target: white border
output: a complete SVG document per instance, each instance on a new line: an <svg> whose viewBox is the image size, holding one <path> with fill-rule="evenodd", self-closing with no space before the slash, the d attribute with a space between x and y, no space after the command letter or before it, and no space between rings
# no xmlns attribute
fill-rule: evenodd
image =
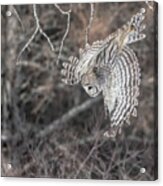
<svg viewBox="0 0 163 186"><path fill-rule="evenodd" d="M80 3L78 2L82 3L81 2L85 3L92 2L139 2L137 1L142 2L147 0L47 0L49 1L43 0L18 0L12 1L14 0L2 0L0 3L0 4L4 5L2 4L6 5L4 4L48 4L52 3L50 4L57 3ZM156 0L157 2L161 2L161 0Z"/></svg>
<svg viewBox="0 0 163 186"><path fill-rule="evenodd" d="M8 186L12 184L12 186L16 186L29 185L34 186L39 183L39 186L44 186L45 184L52 185L57 185L66 186L64 185L73 186L93 186L98 185L96 186L107 185L121 186L126 185L150 185L152 184L163 185L163 143L163 112L161 115L161 111L163 111L163 107L160 103L163 103L163 50L163 0L156 0L159 4L159 56L159 180L155 182L149 182L143 181L145 182L135 181L109 181L81 180L71 180L47 179L39 178L41 179L34 178L36 179L26 178L0 178L0 185L3 185ZM13 0L4 0L6 1L1 1L0 4L31 4L35 3L40 4L47 3L47 1L43 0ZM75 3L84 2L89 2L91 1L85 0L78 1L76 0L48 0L48 3L66 3L71 2ZM122 1L129 2L129 0L119 0L121 1L115 0L110 1L106 0L102 1L103 0L96 0L92 1L91 2L118 2ZM131 0L134 1L141 1L139 0Z"/></svg>

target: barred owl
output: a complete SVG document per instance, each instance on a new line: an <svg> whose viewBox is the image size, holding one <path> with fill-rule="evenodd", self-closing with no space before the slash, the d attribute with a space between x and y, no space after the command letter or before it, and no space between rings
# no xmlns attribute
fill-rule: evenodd
<svg viewBox="0 0 163 186"><path fill-rule="evenodd" d="M85 49L79 49L79 58L71 56L69 59L69 63L63 63L63 68L61 72L63 77L63 82L69 85L74 85L80 83L86 92L90 97L95 97L102 93L104 101L104 108L105 116L110 118L110 129L104 133L105 136L110 137L115 137L117 133L121 131L121 128L124 123L130 124L130 117L131 115L135 117L137 116L137 111L136 107L138 104L139 88L141 75L138 60L136 56L134 51L130 48L129 44L136 42L145 38L145 34L141 33L145 29L145 25L143 23L145 10L143 7L138 13L133 16L129 22L103 40L94 42L92 45L87 44Z"/></svg>

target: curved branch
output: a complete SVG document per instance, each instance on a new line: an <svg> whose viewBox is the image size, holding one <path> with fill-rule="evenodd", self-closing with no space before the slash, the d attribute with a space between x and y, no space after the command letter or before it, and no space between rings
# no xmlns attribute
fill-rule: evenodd
<svg viewBox="0 0 163 186"><path fill-rule="evenodd" d="M89 35L92 24L93 22L95 9L94 11L94 4L92 3L90 3L90 16L89 23L87 27L85 33L86 31L85 40L85 46L88 42L89 44Z"/></svg>
<svg viewBox="0 0 163 186"><path fill-rule="evenodd" d="M55 4L54 5L60 12L62 14L67 16L67 23L66 30L61 41L60 48L59 47L59 52L57 60L56 64L57 63L58 66L59 62L59 61L61 57L62 50L63 48L64 42L68 34L70 27L70 21L71 13L71 9L70 9L67 11L63 11L60 7L59 5Z"/></svg>
<svg viewBox="0 0 163 186"><path fill-rule="evenodd" d="M52 51L53 51L55 50L53 45L50 39L47 35L43 30L40 25L39 19L37 13L36 6L34 3L33 8L34 16L36 23L36 27L34 32L30 38L20 52L17 58L17 62L18 62L20 57L22 54L28 47L35 37L38 32L39 31L41 35L43 35L46 39Z"/></svg>
<svg viewBox="0 0 163 186"><path fill-rule="evenodd" d="M13 4L12 6L12 10L13 8L14 13L18 20L22 28L23 32L25 31L23 23L20 17L18 12L14 6Z"/></svg>

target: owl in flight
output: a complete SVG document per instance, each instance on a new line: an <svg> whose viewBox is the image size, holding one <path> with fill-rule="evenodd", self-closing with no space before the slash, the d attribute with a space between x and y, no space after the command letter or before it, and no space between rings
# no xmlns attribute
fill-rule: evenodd
<svg viewBox="0 0 163 186"><path fill-rule="evenodd" d="M130 117L131 115L135 117L137 116L137 111L136 107L138 104L139 89L141 73L137 57L134 52L129 45L133 43L141 40L145 38L145 34L141 33L145 29L145 25L143 23L145 10L143 7L138 13L134 15L129 22L113 33L109 35L106 39L94 42L92 45L86 44L85 48L79 50L79 58L71 56L69 59L69 63L63 62L63 68L61 72L63 78L63 82L69 85L74 85L80 83L86 92L90 97L95 97L102 93L104 101L104 108L105 116L110 118L110 125L109 130L104 133L104 136L109 137L115 137L117 133L119 133L123 124L130 124Z"/></svg>

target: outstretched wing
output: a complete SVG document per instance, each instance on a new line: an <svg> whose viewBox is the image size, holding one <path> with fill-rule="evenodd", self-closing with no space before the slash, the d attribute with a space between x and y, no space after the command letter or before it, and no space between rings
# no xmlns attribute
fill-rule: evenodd
<svg viewBox="0 0 163 186"><path fill-rule="evenodd" d="M142 24L143 20L144 20L145 16L144 17L145 10L143 7L138 13L133 16L128 24L129 30L129 32L126 38L126 41L124 41L128 44L136 42L145 38L147 36L143 33L142 32L145 28L146 27L145 24Z"/></svg>
<svg viewBox="0 0 163 186"><path fill-rule="evenodd" d="M61 73L63 77L62 81L67 84L70 85L74 85L79 83L81 79L81 75L79 70L78 72L78 67L79 61L77 57L75 57L71 56L70 58L69 56L69 63L63 63L63 70L62 68Z"/></svg>
<svg viewBox="0 0 163 186"><path fill-rule="evenodd" d="M143 39L147 36L143 33L141 32L145 29L145 25L143 24L142 23L145 17L144 15L145 11L144 7L143 9L142 7L139 12L137 14L133 15L131 19L124 25L116 31L109 35L106 39L106 41L112 39L110 38L115 38L119 44L119 48L122 48L124 45L133 43Z"/></svg>
<svg viewBox="0 0 163 186"><path fill-rule="evenodd" d="M116 57L114 66L111 70L110 76L108 77L108 81L105 85L103 89L104 102L105 110L106 114L109 113L110 120L111 122L111 126L120 126L125 122L129 123L130 115L135 116L137 116L137 111L136 106L138 105L138 101L137 98L139 94L140 76L140 70L137 58L133 50L131 49L127 46L125 46L122 50L118 57Z"/></svg>
<svg viewBox="0 0 163 186"><path fill-rule="evenodd" d="M103 60L97 61L93 59L97 59L97 55L98 56L101 56L102 51L107 49L107 48L111 50L111 43L117 43L117 48L115 47L114 55L111 57L113 58L108 61L114 61L114 57L118 55L118 54L125 45L138 41L144 38L145 38L145 34L142 34L143 29L144 31L145 26L141 24L144 19L144 17L145 9L141 9L138 13L133 16L129 22L117 31L110 35L104 40L94 42L92 45L87 44L85 48L79 50L79 55L80 53L79 59L76 57L71 56L69 59L69 63L63 63L63 69L61 72L64 78L63 77L62 81L67 84L72 85L78 84L81 80L82 75L88 72L90 68L91 68L97 65L101 65L101 64Z"/></svg>
<svg viewBox="0 0 163 186"><path fill-rule="evenodd" d="M69 59L69 63L64 62L63 64L63 68L61 72L61 73L63 77L62 81L67 84L72 85L78 84L81 80L82 75L86 73L91 67L95 66L95 62L96 61L92 60L97 53L103 49L104 45L103 46L103 41L96 41L91 45L87 44L85 48L86 49L80 49L79 51L79 55L80 53L79 59L76 57L71 56Z"/></svg>

